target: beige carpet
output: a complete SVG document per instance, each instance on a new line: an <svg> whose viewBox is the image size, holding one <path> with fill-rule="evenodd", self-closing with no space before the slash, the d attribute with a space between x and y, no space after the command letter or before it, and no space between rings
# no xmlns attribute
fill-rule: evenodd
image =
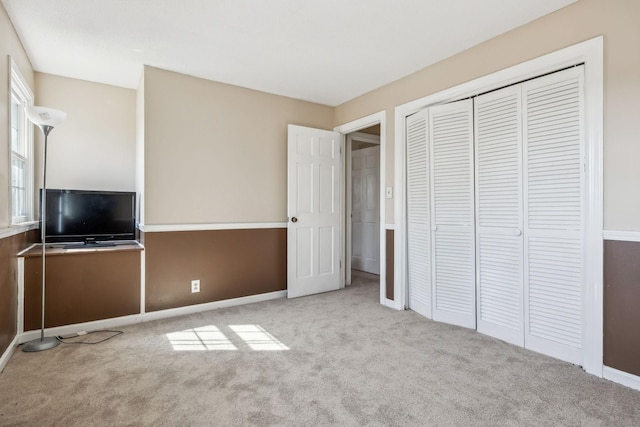
<svg viewBox="0 0 640 427"><path fill-rule="evenodd" d="M292 300L278 300L203 313L123 328L124 334L98 345L64 345L42 353L16 352L0 377L0 425L44 426L185 425L239 426L388 425L527 425L640 426L640 392L585 374L580 368L498 341L473 331L432 322L410 311L397 312L378 305L378 285L362 275L346 290Z"/></svg>

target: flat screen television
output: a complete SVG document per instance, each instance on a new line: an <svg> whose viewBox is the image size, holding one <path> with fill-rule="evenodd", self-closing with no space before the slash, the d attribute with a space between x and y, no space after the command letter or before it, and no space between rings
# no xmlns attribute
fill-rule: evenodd
<svg viewBox="0 0 640 427"><path fill-rule="evenodd" d="M61 189L47 189L46 206L46 243L72 242L88 244L93 243L110 242L118 240L135 240L135 192L97 191Z"/></svg>

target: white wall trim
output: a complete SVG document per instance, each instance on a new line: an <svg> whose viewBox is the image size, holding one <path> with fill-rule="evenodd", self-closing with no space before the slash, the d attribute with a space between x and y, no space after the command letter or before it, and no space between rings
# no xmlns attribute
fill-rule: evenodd
<svg viewBox="0 0 640 427"><path fill-rule="evenodd" d="M24 329L24 262L25 258L21 256L17 258L17 272L18 276L17 279L18 283L17 308L17 334L23 333Z"/></svg>
<svg viewBox="0 0 640 427"><path fill-rule="evenodd" d="M246 229L258 229L281 228L287 228L287 222L258 222L256 223L213 223L191 224L163 224L151 225L139 224L138 229L146 233L155 232L168 232L191 231L227 230Z"/></svg>
<svg viewBox="0 0 640 427"><path fill-rule="evenodd" d="M615 369L610 367L604 366L603 369L603 376L604 378L623 385L640 391L640 377L626 372Z"/></svg>
<svg viewBox="0 0 640 427"><path fill-rule="evenodd" d="M113 318L67 325L45 329L45 336L55 336L71 334L81 331L86 331L88 332L97 330L108 329L139 323L143 322L143 319L141 314L136 314L134 315L124 316ZM40 334L40 329L37 330L27 331L20 334L18 339L20 344L39 338Z"/></svg>
<svg viewBox="0 0 640 427"><path fill-rule="evenodd" d="M18 258L23 257L23 255L30 251L32 248L37 247L42 245L39 243L35 243L20 251L17 255Z"/></svg>
<svg viewBox="0 0 640 427"><path fill-rule="evenodd" d="M640 231L627 231L607 230L603 230L603 239L606 240L621 241L636 242L640 242Z"/></svg>
<svg viewBox="0 0 640 427"><path fill-rule="evenodd" d="M352 133L378 124L382 124L386 117L386 111L384 110L343 124L335 127L334 131L344 134ZM381 139L385 136L381 126L380 135Z"/></svg>
<svg viewBox="0 0 640 427"><path fill-rule="evenodd" d="M585 69L584 75L585 99L584 103L586 147L585 156L586 176L586 204L585 245L585 286L583 307L585 315L583 327L583 367L586 372L602 377L603 373L603 344L604 324L603 304L603 274L604 262L602 232L604 227L604 208L603 185L604 163L603 159L604 143L604 76L603 37L601 36L569 48L574 61L583 60Z"/></svg>
<svg viewBox="0 0 640 427"><path fill-rule="evenodd" d="M218 309L266 301L283 298L287 297L287 291L278 291L248 296L213 302L174 308L144 313L143 318L144 322L203 312Z"/></svg>
<svg viewBox="0 0 640 427"><path fill-rule="evenodd" d="M386 112L384 110L341 125L334 128L334 131L338 132L344 135L358 131L374 125L380 124L380 175L379 179L380 193L380 296L380 304L386 305L386 249L385 234L386 204L385 194L386 174ZM344 246L345 237L343 235L343 248Z"/></svg>
<svg viewBox="0 0 640 427"><path fill-rule="evenodd" d="M272 292L225 300L151 312L81 323L80 323L45 329L45 336L56 336L76 333L80 331L92 331L104 329L108 329L145 322L213 310L223 308L277 299L286 297L286 291ZM19 344L38 338L40 334L40 330L34 330L18 334L15 340Z"/></svg>
<svg viewBox="0 0 640 427"><path fill-rule="evenodd" d="M385 228L388 230L395 230L395 224L385 224Z"/></svg>
<svg viewBox="0 0 640 427"><path fill-rule="evenodd" d="M344 256L344 263L345 269L344 273L345 279L345 285L351 285L352 281L352 276L351 272L352 266L352 242L353 244L352 234L352 208L352 138L351 134L347 134L345 140L345 155L343 160L345 191L345 199L344 214L345 224L344 228L345 233Z"/></svg>
<svg viewBox="0 0 640 427"><path fill-rule="evenodd" d="M351 139L352 140L373 144L380 144L380 136L377 135L360 132L353 132L348 135Z"/></svg>
<svg viewBox="0 0 640 427"><path fill-rule="evenodd" d="M140 313L144 314L146 310L146 254L144 250L140 252L141 269L140 270Z"/></svg>
<svg viewBox="0 0 640 427"><path fill-rule="evenodd" d="M406 302L407 295L406 262L406 144L405 134L406 117L426 107L461 99L581 63L585 65L585 108L586 124L585 131L587 143L586 157L587 179L586 186L587 200L587 212L585 230L585 244L586 256L585 279L586 288L584 304L585 316L583 332L584 342L584 354L583 367L588 372L601 377L603 364L602 338L603 334L603 266L602 239L604 203L603 198L603 47L603 36L594 38L494 73L424 97L399 106L395 108L395 170L396 198L394 207L396 231L395 236L395 262L396 266L395 291L396 298Z"/></svg>
<svg viewBox="0 0 640 427"><path fill-rule="evenodd" d="M16 348L19 342L18 341L18 336L17 334L4 352L0 358L0 373L4 370L8 362L15 351Z"/></svg>
<svg viewBox="0 0 640 427"><path fill-rule="evenodd" d="M404 308L402 304L398 301L391 300L384 297L384 300L383 305L391 309L398 310L404 310Z"/></svg>
<svg viewBox="0 0 640 427"><path fill-rule="evenodd" d="M38 228L38 222L36 221L34 222L30 222L22 224L11 226L6 228L0 229L0 239L7 238L31 230Z"/></svg>

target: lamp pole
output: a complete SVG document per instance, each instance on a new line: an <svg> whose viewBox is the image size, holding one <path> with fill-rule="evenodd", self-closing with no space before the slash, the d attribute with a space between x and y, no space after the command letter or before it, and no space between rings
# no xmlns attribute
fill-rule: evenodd
<svg viewBox="0 0 640 427"><path fill-rule="evenodd" d="M46 182L48 135L55 126L66 119L66 113L60 111L42 107L28 107L26 111L28 118L41 129L44 135L43 176L42 194L40 206L40 214L41 226L40 224L42 246L41 255L42 265L41 298L41 325L40 338L28 342L21 348L25 352L37 352L56 347L60 343L56 337L44 337L45 321L45 295L46 273Z"/></svg>

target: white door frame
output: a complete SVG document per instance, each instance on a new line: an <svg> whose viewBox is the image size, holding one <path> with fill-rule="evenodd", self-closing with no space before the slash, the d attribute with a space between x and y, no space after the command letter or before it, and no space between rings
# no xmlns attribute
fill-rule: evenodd
<svg viewBox="0 0 640 427"><path fill-rule="evenodd" d="M350 285L352 280L351 275L352 262L351 258L352 252L352 190L352 143L353 139L372 144L380 145L381 136L359 132L354 132L346 135L346 140L345 149L346 153L345 158L346 167L345 216L346 220L345 235L346 242L345 249L345 284ZM380 175L377 179L381 179ZM379 188L381 184L379 181Z"/></svg>
<svg viewBox="0 0 640 427"><path fill-rule="evenodd" d="M334 128L334 131L341 133L346 139L346 135L375 125L380 125L380 214L380 304L390 307L396 308L394 301L386 298L386 249L385 234L386 230L385 199L385 179L386 167L385 163L386 153L386 111L381 111L341 125ZM347 164L347 158L350 158L350 149L345 149L347 155L343 156L343 182L346 182ZM346 232L343 236L343 248L346 248ZM347 260L349 258L345 249L343 259ZM343 207L343 222L346 218L346 211ZM345 269L350 276L350 268L345 268ZM350 265L350 258L347 265Z"/></svg>
<svg viewBox="0 0 640 427"><path fill-rule="evenodd" d="M395 220L395 282L394 292L397 303L401 303L403 309L407 305L406 208L406 142L405 135L406 117L429 106L461 99L583 63L585 68L585 110L586 158L584 162L586 173L586 191L585 260L583 342L583 368L589 373L602 377L603 371L603 189L603 36L592 39L525 62L399 106L395 108L395 125L394 146L396 195L394 208Z"/></svg>

